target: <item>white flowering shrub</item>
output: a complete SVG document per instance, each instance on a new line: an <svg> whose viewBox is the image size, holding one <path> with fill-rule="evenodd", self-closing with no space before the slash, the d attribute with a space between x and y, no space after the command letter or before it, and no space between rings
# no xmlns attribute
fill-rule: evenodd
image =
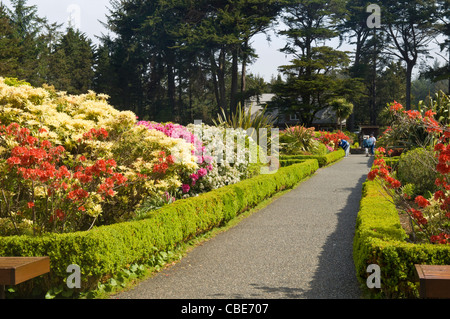
<svg viewBox="0 0 450 319"><path fill-rule="evenodd" d="M257 167L257 158L256 154L257 148L256 142L251 139L244 130L235 130L229 129L227 133L226 128L211 126L204 124L191 124L186 127L192 132L199 134L204 146L204 150L203 155L209 158L210 170L208 174L199 182L197 186L200 191L207 191L236 183L244 179L248 178L253 174L251 169L252 163Z"/></svg>

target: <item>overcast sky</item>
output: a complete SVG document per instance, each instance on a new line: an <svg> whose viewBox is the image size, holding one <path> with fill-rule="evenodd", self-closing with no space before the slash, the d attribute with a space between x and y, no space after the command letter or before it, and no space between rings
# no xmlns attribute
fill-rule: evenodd
<svg viewBox="0 0 450 319"><path fill-rule="evenodd" d="M61 23L67 23L70 19L74 25L84 32L96 43L98 42L95 37L107 32L99 21L106 22L106 15L110 6L110 0L28 0L26 5L37 5L39 16L48 18L50 23L56 22ZM268 43L265 35L254 36L252 44L259 56L255 63L249 66L248 72L262 76L266 81L270 81L271 77L278 74L277 68L282 65L289 64L290 57L278 51L285 45L285 39L276 36L273 32L269 34L272 41ZM9 6L10 0L0 0L2 2ZM346 46L340 50L351 50L351 46Z"/></svg>

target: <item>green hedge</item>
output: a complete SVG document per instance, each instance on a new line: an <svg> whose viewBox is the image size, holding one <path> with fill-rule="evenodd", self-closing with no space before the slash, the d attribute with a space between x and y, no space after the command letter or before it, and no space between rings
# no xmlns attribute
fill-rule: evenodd
<svg viewBox="0 0 450 319"><path fill-rule="evenodd" d="M284 159L279 161L280 165L280 167L284 167L296 164L302 163L306 160L304 159Z"/></svg>
<svg viewBox="0 0 450 319"><path fill-rule="evenodd" d="M386 165L387 165L394 168L397 166L400 159L400 156L395 156L397 157L388 157L384 159L386 163Z"/></svg>
<svg viewBox="0 0 450 319"><path fill-rule="evenodd" d="M442 245L422 244L414 244L406 241L407 236L401 225L397 210L393 203L383 194L381 185L375 181L367 181L363 188L363 194L357 219L353 248L353 254L357 277L364 291L372 298L418 298L419 294L418 285L415 278L414 264L450 265L450 247ZM366 271L369 264L376 264L380 266L381 276L381 289L367 289L366 281L369 275Z"/></svg>
<svg viewBox="0 0 450 319"><path fill-rule="evenodd" d="M302 160L311 159L315 159L319 162L319 166L322 167L326 166L337 161L341 159L345 156L345 152L341 149L336 151L328 153L329 154L323 155L284 155L280 156L280 162L283 161Z"/></svg>
<svg viewBox="0 0 450 319"><path fill-rule="evenodd" d="M87 232L79 232L67 234L53 234L40 237L18 236L0 238L0 256L49 256L51 261L51 273L32 281L30 285L38 286L44 291L62 284L67 276L66 270L68 265L75 264L81 267L82 291L94 288L100 280L106 276L115 274L127 265L134 263L143 263L157 253L171 250L181 243L224 223L232 219L242 212L256 205L265 199L284 189L292 188L302 180L313 173L319 168L317 160L307 160L302 163L282 168L273 174L261 175L191 198L180 200L159 210L146 219L99 227Z"/></svg>

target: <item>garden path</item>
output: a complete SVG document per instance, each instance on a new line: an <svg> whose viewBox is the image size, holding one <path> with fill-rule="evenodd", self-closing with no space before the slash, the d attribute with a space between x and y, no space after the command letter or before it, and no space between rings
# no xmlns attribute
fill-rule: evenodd
<svg viewBox="0 0 450 319"><path fill-rule="evenodd" d="M282 196L263 209L253 214L234 227L218 235L192 250L185 258L138 285L132 290L115 295L111 298L124 299L273 299L294 299L349 299L362 298L356 278L352 255L352 247L356 218L359 208L362 188L373 159L354 154L329 167L319 169L314 176L302 183L298 187Z"/></svg>

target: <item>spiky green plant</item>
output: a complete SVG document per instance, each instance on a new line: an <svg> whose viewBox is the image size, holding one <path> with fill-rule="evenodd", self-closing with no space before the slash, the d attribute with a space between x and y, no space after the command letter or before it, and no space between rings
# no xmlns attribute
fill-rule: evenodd
<svg viewBox="0 0 450 319"><path fill-rule="evenodd" d="M450 96L446 95L443 91L438 91L440 92L435 93L434 97L429 96L426 101L419 101L418 108L421 113L431 110L436 113L434 117L439 123L446 125L450 125Z"/></svg>

